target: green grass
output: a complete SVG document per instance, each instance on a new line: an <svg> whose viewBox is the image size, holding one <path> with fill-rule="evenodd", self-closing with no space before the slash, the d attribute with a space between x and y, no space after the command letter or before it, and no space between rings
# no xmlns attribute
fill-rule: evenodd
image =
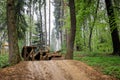
<svg viewBox="0 0 120 80"><path fill-rule="evenodd" d="M1 68L8 65L8 54L0 54L0 68Z"/></svg>
<svg viewBox="0 0 120 80"><path fill-rule="evenodd" d="M75 52L74 55L75 53L74 58L75 60L79 60L86 63L91 66L92 66L97 70L103 72L105 74L113 76L119 79L120 79L120 56L113 56L106 54L108 55L104 54L100 53L102 54L99 53L88 53L90 54L87 53Z"/></svg>

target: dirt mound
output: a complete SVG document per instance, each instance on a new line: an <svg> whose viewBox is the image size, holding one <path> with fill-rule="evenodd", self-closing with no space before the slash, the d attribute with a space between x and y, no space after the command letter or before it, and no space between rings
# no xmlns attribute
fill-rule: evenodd
<svg viewBox="0 0 120 80"><path fill-rule="evenodd" d="M0 70L0 80L117 80L115 79L105 75L103 75L85 64L79 61L71 60L51 60L49 61L31 61L21 62L18 64L14 66Z"/></svg>

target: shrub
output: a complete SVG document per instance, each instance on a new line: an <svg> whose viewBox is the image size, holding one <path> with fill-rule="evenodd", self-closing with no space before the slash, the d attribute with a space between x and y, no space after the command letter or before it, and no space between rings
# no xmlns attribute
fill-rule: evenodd
<svg viewBox="0 0 120 80"><path fill-rule="evenodd" d="M0 68L7 66L8 66L8 54L0 54Z"/></svg>

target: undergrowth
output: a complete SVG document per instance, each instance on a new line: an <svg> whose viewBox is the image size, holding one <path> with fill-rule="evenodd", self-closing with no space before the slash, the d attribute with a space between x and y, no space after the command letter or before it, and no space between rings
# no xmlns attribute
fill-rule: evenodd
<svg viewBox="0 0 120 80"><path fill-rule="evenodd" d="M0 54L0 68L2 68L8 65L8 54Z"/></svg>
<svg viewBox="0 0 120 80"><path fill-rule="evenodd" d="M120 56L113 56L108 54L102 53L93 53L95 52L91 53L79 52L75 52L74 54L74 58L75 60L79 60L86 63L91 66L95 68L95 69L104 73L104 74L113 76L119 79L120 79Z"/></svg>

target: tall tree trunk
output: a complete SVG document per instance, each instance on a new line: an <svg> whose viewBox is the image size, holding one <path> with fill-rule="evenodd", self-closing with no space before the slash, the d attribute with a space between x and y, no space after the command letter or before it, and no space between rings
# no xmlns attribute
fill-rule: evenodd
<svg viewBox="0 0 120 80"><path fill-rule="evenodd" d="M113 44L113 55L120 55L120 45L119 36L118 32L117 25L115 18L114 9L113 10L112 0L105 0L106 8L107 8L107 12L109 20L110 27L111 31L111 35Z"/></svg>
<svg viewBox="0 0 120 80"><path fill-rule="evenodd" d="M39 40L40 38L40 43L39 47L42 48L43 48L44 41L43 40L43 24L42 19L43 21L42 16L42 10L41 5L42 5L40 0L39 5L39 19L40 17L39 22L39 35L40 33L39 38L40 36Z"/></svg>
<svg viewBox="0 0 120 80"><path fill-rule="evenodd" d="M20 57L18 45L18 40L17 33L16 24L15 20L16 22L15 17L15 7L14 3L15 5L14 0L7 0L7 19L8 33L9 48L9 62L12 66L13 65L19 62L20 62L21 58Z"/></svg>
<svg viewBox="0 0 120 80"><path fill-rule="evenodd" d="M99 0L97 2L96 10L94 14L94 20L92 26L91 25L90 29L89 42L88 47L89 45L89 50L92 51L92 45L91 47L92 40L92 36L95 23L97 17L97 13L99 5Z"/></svg>
<svg viewBox="0 0 120 80"><path fill-rule="evenodd" d="M46 21L46 0L44 0L44 15L45 21L44 21L45 33L45 44L47 47L47 34Z"/></svg>
<svg viewBox="0 0 120 80"><path fill-rule="evenodd" d="M83 24L83 32L84 44L85 48L86 46L86 39L85 30L86 32L85 28L86 24L86 19Z"/></svg>
<svg viewBox="0 0 120 80"><path fill-rule="evenodd" d="M49 0L49 48L50 46L50 35L51 23L51 0Z"/></svg>
<svg viewBox="0 0 120 80"><path fill-rule="evenodd" d="M65 57L67 59L73 59L73 52L74 48L73 50L74 46L74 43L76 30L76 19L75 8L75 4L74 0L69 0L70 14L71 23L71 27L69 35L69 38L67 46L67 53Z"/></svg>
<svg viewBox="0 0 120 80"><path fill-rule="evenodd" d="M30 14L29 12L30 18L30 40L29 38L30 42L29 45L32 45L32 5L31 7L32 1L30 0L29 6L30 8Z"/></svg>
<svg viewBox="0 0 120 80"><path fill-rule="evenodd" d="M61 31L60 29L61 41L61 48L63 43L64 42L63 39L63 33L64 33L62 29L62 28L64 25L64 24L63 20L59 21L62 23L60 23ZM63 19L64 17L64 0L61 0L61 5L60 10L61 8L61 13L60 18Z"/></svg>

